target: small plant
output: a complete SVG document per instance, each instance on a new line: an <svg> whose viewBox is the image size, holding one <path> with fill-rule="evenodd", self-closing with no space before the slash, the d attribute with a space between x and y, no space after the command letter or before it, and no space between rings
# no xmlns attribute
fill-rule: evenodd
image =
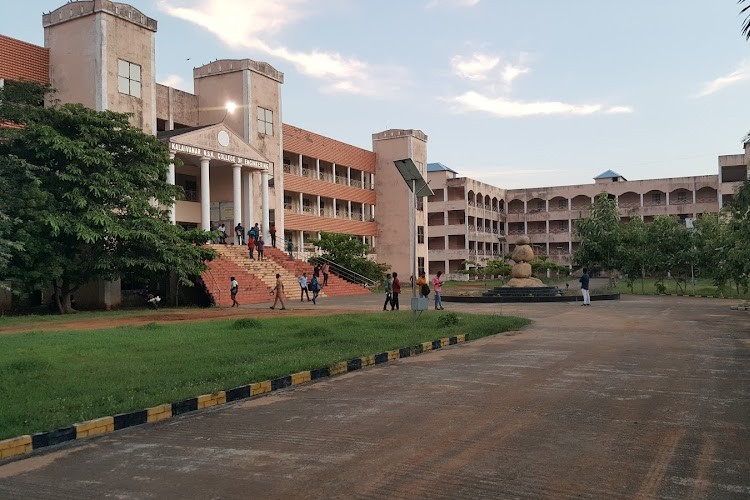
<svg viewBox="0 0 750 500"><path fill-rule="evenodd" d="M449 312L442 315L438 318L438 326L445 328L458 324L459 320L459 316L454 312Z"/></svg>
<svg viewBox="0 0 750 500"><path fill-rule="evenodd" d="M262 327L262 323L258 320L254 318L242 318L237 320L233 324L233 328L238 329L257 329Z"/></svg>
<svg viewBox="0 0 750 500"><path fill-rule="evenodd" d="M659 294L666 294L667 290L665 285L664 285L663 281L660 280L655 282L656 293Z"/></svg>

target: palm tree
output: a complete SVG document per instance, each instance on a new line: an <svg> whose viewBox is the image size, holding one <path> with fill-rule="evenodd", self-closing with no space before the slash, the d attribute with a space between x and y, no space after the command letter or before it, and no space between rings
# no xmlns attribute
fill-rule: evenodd
<svg viewBox="0 0 750 500"><path fill-rule="evenodd" d="M746 38L746 40L750 40L750 13L748 13L745 18L742 27L742 33ZM750 11L750 5L746 5L741 9L740 14L743 14ZM746 3L747 0L738 0L738 4Z"/></svg>

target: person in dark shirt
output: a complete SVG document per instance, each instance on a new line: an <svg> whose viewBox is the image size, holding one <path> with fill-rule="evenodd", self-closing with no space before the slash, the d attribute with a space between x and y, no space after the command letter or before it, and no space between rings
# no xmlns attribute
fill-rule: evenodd
<svg viewBox="0 0 750 500"><path fill-rule="evenodd" d="M586 267L582 269L583 273L579 280L581 284L581 290L583 298L583 306L591 305L590 304L589 282L590 278Z"/></svg>
<svg viewBox="0 0 750 500"><path fill-rule="evenodd" d="M399 295L401 290L400 283L398 277L398 273L394 272L393 275L392 287L391 310L399 310Z"/></svg>

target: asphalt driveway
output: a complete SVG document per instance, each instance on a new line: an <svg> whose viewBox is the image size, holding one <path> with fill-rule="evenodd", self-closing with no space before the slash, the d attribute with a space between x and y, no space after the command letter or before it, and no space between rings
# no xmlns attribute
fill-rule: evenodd
<svg viewBox="0 0 750 500"><path fill-rule="evenodd" d="M730 310L732 302L715 299L626 297L619 301L595 302L588 308L573 303L469 305L445 303L447 309L522 315L535 320L527 329L443 349L280 392L78 442L0 466L0 498L472 498L749 498L750 486L750 313ZM346 300L346 307L376 308L382 299L378 296ZM325 306L335 310L338 304L332 300Z"/></svg>

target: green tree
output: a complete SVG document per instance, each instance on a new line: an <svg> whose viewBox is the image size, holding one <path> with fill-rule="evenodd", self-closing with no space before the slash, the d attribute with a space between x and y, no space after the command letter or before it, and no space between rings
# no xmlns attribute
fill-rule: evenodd
<svg viewBox="0 0 750 500"><path fill-rule="evenodd" d="M635 217L621 226L621 236L620 245L617 252L617 268L626 275L627 284L632 293L636 278L641 277L641 291L644 291L644 279L647 269L650 267L649 262L650 253L648 249L648 230L645 222L639 217Z"/></svg>
<svg viewBox="0 0 750 500"><path fill-rule="evenodd" d="M209 233L199 230L186 231L170 223L166 207L182 194L181 189L165 182L169 159L167 149L155 138L130 125L126 114L94 111L78 104L39 106L39 97L49 89L39 86L36 91L0 92L0 120L13 125L0 130L0 165L5 183L0 198L0 209L8 217L2 223L3 233L9 232L24 249L11 251L5 277L13 280L14 288L26 291L53 289L55 302L60 312L72 312L71 294L82 285L95 279L117 279L126 273L144 277L172 271L181 283L191 285L191 278L205 269L204 261L214 257L214 252L202 246L210 237Z"/></svg>
<svg viewBox="0 0 750 500"><path fill-rule="evenodd" d="M611 272L614 269L621 237L620 222L615 199L610 199L606 192L601 192L591 206L589 218L576 220L574 229L580 241L579 247L572 258L576 264L584 266L597 266L610 272L610 283L612 279Z"/></svg>
<svg viewBox="0 0 750 500"><path fill-rule="evenodd" d="M364 244L357 236L346 234L321 232L320 239L311 241L312 244L324 252L324 257L332 261L338 265L363 276L373 281L380 281L390 266L372 261L366 257L369 250L368 245ZM309 260L315 264L315 257Z"/></svg>
<svg viewBox="0 0 750 500"><path fill-rule="evenodd" d="M654 275L663 279L671 277L683 293L685 292L685 284L691 270L691 264L695 261L694 252L694 247L689 230L678 222L676 218L669 216L658 216L647 226L648 232L647 244L646 248L649 253L649 268Z"/></svg>
<svg viewBox="0 0 750 500"><path fill-rule="evenodd" d="M567 266L557 264L553 261L551 261L547 255L538 255L529 263L532 268L532 274L538 277L547 275L547 271L554 273L560 273L567 275L569 270L568 270Z"/></svg>
<svg viewBox="0 0 750 500"><path fill-rule="evenodd" d="M734 198L727 206L726 213L728 221L723 250L727 268L724 276L727 280L731 279L734 283L738 293L742 290L746 292L750 283L750 233L750 181L745 181L736 192Z"/></svg>

